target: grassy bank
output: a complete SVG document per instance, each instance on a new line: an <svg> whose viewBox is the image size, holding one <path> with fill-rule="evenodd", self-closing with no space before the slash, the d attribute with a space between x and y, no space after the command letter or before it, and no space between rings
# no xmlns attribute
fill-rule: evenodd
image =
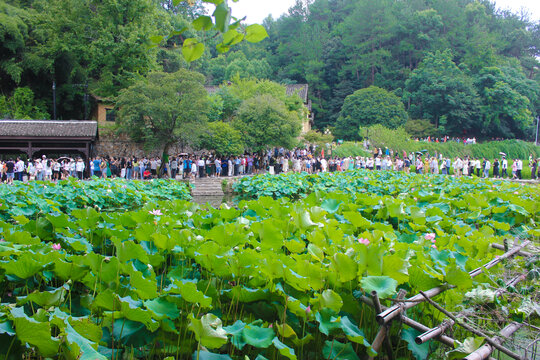
<svg viewBox="0 0 540 360"><path fill-rule="evenodd" d="M379 147L383 149L387 147L400 154L404 151L409 152L426 151L430 154L441 153L445 156L453 158L457 156L464 157L481 158L485 157L491 159L500 158L500 152L506 153L508 159L518 158L528 160L529 156L540 157L540 146L535 146L534 143L530 143L518 140L509 140L488 142L477 144L467 145L455 142L439 143L408 140L409 141L383 142L373 142L373 147ZM366 152L363 147L362 143L346 142L336 148L332 153L336 156L366 156Z"/></svg>
<svg viewBox="0 0 540 360"><path fill-rule="evenodd" d="M383 150L387 147L395 152L402 153L403 151L412 152L425 151L432 155L436 153L448 157L455 158L456 156L478 158L480 159L484 157L491 159L500 157L499 152L506 152L508 160L518 158L528 161L530 154L536 158L540 157L540 147L528 142L516 140L492 141L469 145L450 141L445 143L441 143L417 141L412 140L410 135L403 128L391 129L385 127L381 125L374 125L369 127L361 128L358 134L369 139L371 146L371 150L374 146ZM365 156L366 153L361 142L345 142L332 151L334 156Z"/></svg>

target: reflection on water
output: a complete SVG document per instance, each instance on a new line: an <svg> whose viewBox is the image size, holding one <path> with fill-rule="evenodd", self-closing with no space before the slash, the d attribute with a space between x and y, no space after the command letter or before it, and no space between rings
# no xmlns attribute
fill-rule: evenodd
<svg viewBox="0 0 540 360"><path fill-rule="evenodd" d="M231 206L234 205L234 196L230 195L220 196L205 195L199 196L193 196L192 201L199 204L203 205L208 204L213 207L218 208L221 204L225 203Z"/></svg>

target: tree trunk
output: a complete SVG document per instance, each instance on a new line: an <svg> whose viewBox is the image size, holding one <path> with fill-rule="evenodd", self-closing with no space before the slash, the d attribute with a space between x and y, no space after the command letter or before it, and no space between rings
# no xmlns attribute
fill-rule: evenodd
<svg viewBox="0 0 540 360"><path fill-rule="evenodd" d="M171 144L170 143L166 143L163 150L161 160L161 164L158 170L158 178L162 178L164 174L164 169L166 164L168 164L169 157L168 156L168 150ZM168 165L167 167L167 171L169 178L170 176L170 170Z"/></svg>

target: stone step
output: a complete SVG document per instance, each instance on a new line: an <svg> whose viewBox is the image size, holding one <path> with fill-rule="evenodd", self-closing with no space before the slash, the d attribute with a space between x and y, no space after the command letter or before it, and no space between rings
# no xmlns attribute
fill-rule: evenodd
<svg viewBox="0 0 540 360"><path fill-rule="evenodd" d="M210 192L196 192L192 193L192 195L193 197L208 196L224 197L224 193L222 192L220 193L216 192L212 192L208 191Z"/></svg>

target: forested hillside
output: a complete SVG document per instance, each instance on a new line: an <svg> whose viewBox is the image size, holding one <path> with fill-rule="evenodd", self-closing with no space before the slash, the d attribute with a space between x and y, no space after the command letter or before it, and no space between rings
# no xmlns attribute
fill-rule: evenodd
<svg viewBox="0 0 540 360"><path fill-rule="evenodd" d="M526 16L498 10L490 1L455 0L328 0L300 1L279 19L267 18L263 24L271 36L258 44L241 42L222 55L215 48L223 39L210 31L194 31L189 23L206 11L199 1L192 5L184 1L174 8L171 0L0 0L0 114L10 117L46 117L52 114L52 82L57 82L58 118L83 118L84 92L99 97L115 98L119 92L153 70L174 72L182 68L203 72L209 85L217 85L239 78L268 79L282 83L309 83L316 128L321 129L337 126L335 134L351 140L359 136L354 132L339 132L350 127L351 118L360 126L386 118L389 109L376 110L383 104L400 100L406 112L405 118L399 104L395 111L401 115L392 124L424 129L438 135L472 135L483 138L500 137L531 139L534 135L535 118L540 111L540 21L532 21ZM203 57L188 64L182 59L181 42L192 35L207 45ZM150 39L185 27L189 29L153 48ZM369 120L358 117L366 107L370 109ZM373 97L365 94L377 94L377 103L369 103ZM344 106L345 99L354 93Z"/></svg>
<svg viewBox="0 0 540 360"><path fill-rule="evenodd" d="M427 119L443 133L450 135L461 135L465 132L484 137L530 137L534 135L533 121L540 107L539 67L540 45L540 26L538 21L530 22L527 17L498 10L488 1L456 0L415 0L407 1L385 0L314 0L306 9L305 2L298 1L288 14L276 20L268 19L263 23L271 36L260 44L242 46L243 54L233 53L210 60L205 68L209 76L219 83L236 69L249 69L249 76L270 76L280 82L308 82L315 113L315 126L321 129L335 125L346 97L357 90L374 85L392 92L401 98L411 119Z"/></svg>

